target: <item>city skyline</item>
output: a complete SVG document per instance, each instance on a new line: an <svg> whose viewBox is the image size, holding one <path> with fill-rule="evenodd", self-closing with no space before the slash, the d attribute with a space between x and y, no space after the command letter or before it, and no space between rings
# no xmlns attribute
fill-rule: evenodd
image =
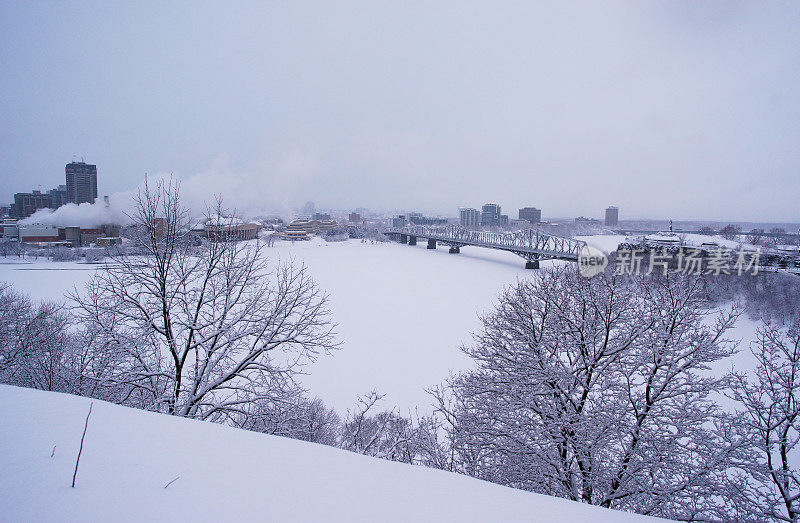
<svg viewBox="0 0 800 523"><path fill-rule="evenodd" d="M445 6L380 4L354 9L326 4L230 6L200 1L187 10L176 4L143 6L86 3L7 3L0 21L0 49L5 63L0 87L0 154L5 158L0 183L9 194L30 190L30 180L55 187L63 163L74 155L89 157L103 169L103 195L134 189L146 174L173 173L181 178L189 200L221 193L236 208L292 209L311 199L326 207L413 207L425 213L451 213L461 205L497 201L515 210L533 202L551 216L597 215L612 201L630 218L796 221L800 187L800 80L795 73L800 63L800 7L796 3L703 5L694 3L545 6L467 4L461 18ZM75 26L91 28L80 38L73 38Z"/></svg>

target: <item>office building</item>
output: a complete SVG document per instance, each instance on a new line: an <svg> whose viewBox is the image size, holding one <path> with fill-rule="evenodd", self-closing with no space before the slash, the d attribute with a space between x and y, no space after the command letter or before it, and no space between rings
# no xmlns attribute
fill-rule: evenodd
<svg viewBox="0 0 800 523"><path fill-rule="evenodd" d="M11 207L11 216L17 218L25 218L30 216L40 209L45 208L53 208L53 198L50 194L44 193L38 190L35 190L30 193L16 193L14 196L14 202Z"/></svg>
<svg viewBox="0 0 800 523"><path fill-rule="evenodd" d="M500 205L492 203L488 203L482 206L481 219L481 226L499 226L501 223L501 209Z"/></svg>
<svg viewBox="0 0 800 523"><path fill-rule="evenodd" d="M52 208L56 209L66 204L67 202L67 189L66 185L60 185L55 189L51 189L46 193L52 196Z"/></svg>
<svg viewBox="0 0 800 523"><path fill-rule="evenodd" d="M614 226L618 225L618 215L619 211L617 206L611 206L606 209L605 214L605 226Z"/></svg>
<svg viewBox="0 0 800 523"><path fill-rule="evenodd" d="M415 225L443 225L447 224L447 218L427 217L421 213L415 212L411 212L408 217L408 223Z"/></svg>
<svg viewBox="0 0 800 523"><path fill-rule="evenodd" d="M537 224L541 222L541 210L537 208L533 207L526 207L519 210L519 214L518 216L519 220L523 220L527 221L532 224Z"/></svg>
<svg viewBox="0 0 800 523"><path fill-rule="evenodd" d="M71 162L65 166L66 180L67 202L79 204L82 203L94 203L97 197L98 192L97 187L97 170L96 165L88 164L84 162Z"/></svg>
<svg viewBox="0 0 800 523"><path fill-rule="evenodd" d="M478 210L473 208L465 208L461 207L463 208L459 208L459 220L461 226L478 226L480 223L480 214Z"/></svg>

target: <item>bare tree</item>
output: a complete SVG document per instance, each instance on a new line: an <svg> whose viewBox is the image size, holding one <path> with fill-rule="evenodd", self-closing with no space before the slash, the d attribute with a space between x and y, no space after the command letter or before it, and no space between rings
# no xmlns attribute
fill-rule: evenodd
<svg viewBox="0 0 800 523"><path fill-rule="evenodd" d="M745 241L753 245L762 245L764 242L764 229L760 228L755 228L750 231L746 236Z"/></svg>
<svg viewBox="0 0 800 523"><path fill-rule="evenodd" d="M782 243L782 238L780 235L786 234L786 230L784 228L776 227L770 229L770 233L774 235L771 239L772 243L776 246Z"/></svg>
<svg viewBox="0 0 800 523"><path fill-rule="evenodd" d="M49 302L33 303L28 297L14 291L9 285L0 283L0 382L21 386L53 391L66 391L68 383L75 377L68 362L75 338L68 332L70 318L61 305Z"/></svg>
<svg viewBox="0 0 800 523"><path fill-rule="evenodd" d="M341 429L341 448L358 453L411 464L419 464L443 468L438 460L441 449L437 441L437 427L432 418L417 416L416 420L411 417L404 417L397 413L393 409L372 413L384 396L373 391L358 398L356 407L348 412Z"/></svg>
<svg viewBox="0 0 800 523"><path fill-rule="evenodd" d="M310 400L303 396L303 390L295 389L291 395L287 390L285 394L273 394L273 398L268 400L260 399L251 404L251 410L241 418L240 428L332 446L337 446L340 440L341 422L339 415L332 409L326 407L322 401L318 398Z"/></svg>
<svg viewBox="0 0 800 523"><path fill-rule="evenodd" d="M248 413L254 402L272 400L274 395L297 389L291 386L294 376L321 352L337 348L326 297L304 268L288 262L269 268L258 241L238 242L218 238L199 246L190 233L188 212L180 205L178 183L159 182L153 189L147 182L135 201L135 210L132 214L131 251L145 254L132 256L110 253L111 262L96 273L84 292L73 295L77 315L91 333L90 339L95 350L112 351L118 359L102 378L105 383L112 383L124 392L122 402L175 415L230 422ZM207 214L220 229L233 225L219 201Z"/></svg>
<svg viewBox="0 0 800 523"><path fill-rule="evenodd" d="M435 394L449 435L456 469L489 481L602 506L679 519L715 518L726 508L718 493L733 455L745 444L708 396L725 382L702 374L709 364L732 353L734 347L722 338L738 313L731 310L709 323L709 311L700 280L669 277L623 280L605 274L588 280L571 269L543 271L505 291L495 312L483 317L483 327L463 350L476 361L477 369L455 377Z"/></svg>
<svg viewBox="0 0 800 523"><path fill-rule="evenodd" d="M756 518L770 517L778 520L794 522L800 520L800 471L798 467L800 432L800 322L796 322L788 329L768 324L759 329L751 350L757 363L753 378L749 381L744 374L737 374L733 396L744 409L743 415L752 441L758 451L758 459L747 469L753 480L745 483L745 495L752 503Z"/></svg>
<svg viewBox="0 0 800 523"><path fill-rule="evenodd" d="M726 239L731 240L736 240L737 236L741 233L741 227L732 224L728 224L719 231L721 236Z"/></svg>

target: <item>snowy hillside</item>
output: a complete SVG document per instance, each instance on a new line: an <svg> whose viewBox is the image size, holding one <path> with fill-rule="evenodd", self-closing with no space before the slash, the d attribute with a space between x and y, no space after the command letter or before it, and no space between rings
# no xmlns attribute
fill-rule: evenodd
<svg viewBox="0 0 800 523"><path fill-rule="evenodd" d="M594 507L502 487L455 474L366 457L328 447L122 407L95 400L89 423L75 489L70 488L75 459L90 399L4 386L0 387L0 518L5 521L211 520L328 521L643 521L649 518Z"/></svg>

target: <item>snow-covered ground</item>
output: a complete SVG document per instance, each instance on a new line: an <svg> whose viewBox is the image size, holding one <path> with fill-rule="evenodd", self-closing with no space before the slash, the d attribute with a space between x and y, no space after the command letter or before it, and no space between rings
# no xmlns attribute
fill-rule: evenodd
<svg viewBox="0 0 800 523"><path fill-rule="evenodd" d="M263 251L274 261L291 257L307 266L313 276L328 294L342 349L329 356L324 355L306 370L309 374L301 379L311 392L342 413L353 406L358 395L376 389L386 395L382 408L397 406L404 415L419 406L421 413L429 409L430 399L425 389L441 383L451 372L466 369L470 362L458 349L461 344L469 341L471 332L480 327L479 314L493 308L497 294L506 286L531 273L524 269L525 260L510 253L486 249L465 247L460 254L449 254L446 247L428 251L425 244L412 246L395 243L362 243L356 240L328 244L318 238L308 242L279 242ZM5 281L36 299L60 299L76 285L79 289L98 266L72 262L53 262L41 258L37 263L0 263L0 281Z"/></svg>
<svg viewBox="0 0 800 523"><path fill-rule="evenodd" d="M301 378L311 393L342 413L353 406L358 395L374 389L386 394L382 408L397 406L403 415L417 407L422 414L430 409L430 399L425 389L441 383L450 373L468 368L471 361L458 349L480 325L479 315L492 309L497 295L504 287L530 275L524 268L524 260L510 253L466 246L459 255L449 254L447 248L428 250L424 243L414 246L391 243L362 243L356 240L329 244L316 238L309 242L277 242L274 247L263 249L272 260L294 258L297 262L306 264L313 276L329 294L331 307L342 349L331 355L324 355L306 369L309 374ZM37 299L59 299L76 285L79 289L98 266L72 262L53 262L43 259L30 263L16 264L8 257L0 266L0 281L6 281ZM614 250L625 237L617 235L599 235L579 238L607 252ZM743 340L742 348L746 349L755 327L754 323L741 321L733 336ZM748 361L748 355L730 360ZM728 370L731 361L722 365Z"/></svg>
<svg viewBox="0 0 800 523"><path fill-rule="evenodd" d="M451 473L367 457L329 447L122 407L99 401L93 403L75 487L69 488L90 399L1 385L0 394L0 521L479 521L587 521L596 522L643 521L652 519L507 488Z"/></svg>

